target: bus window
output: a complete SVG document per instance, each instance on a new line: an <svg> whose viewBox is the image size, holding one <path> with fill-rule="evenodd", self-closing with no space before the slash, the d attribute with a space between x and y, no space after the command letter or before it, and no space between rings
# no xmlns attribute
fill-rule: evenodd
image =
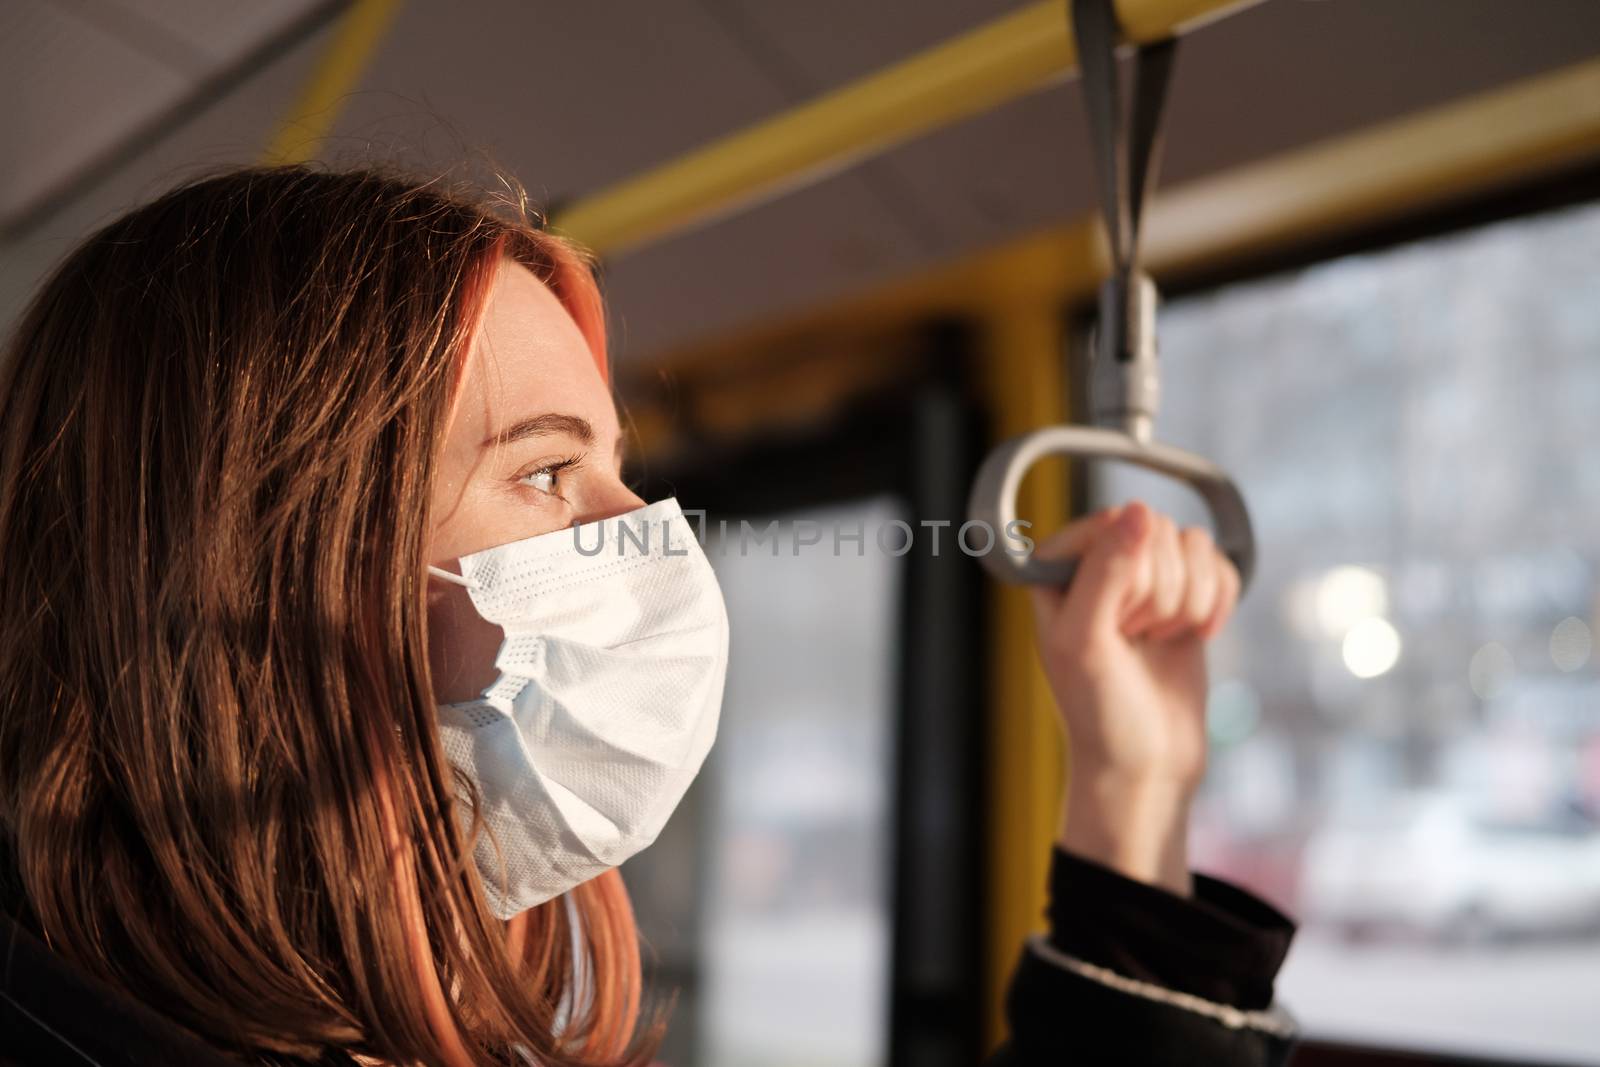
<svg viewBox="0 0 1600 1067"><path fill-rule="evenodd" d="M1303 921L1278 987L1314 1039L1600 1065L1600 1017L1593 1008L1600 968L1600 585L1600 204L1517 218L1172 300L1163 314L1164 440L1217 460L1244 488L1263 548L1254 589L1212 651L1209 721L1214 753L1194 826L1194 863L1253 885ZM1198 522L1200 511L1159 480L1111 469L1098 476L1097 504L1136 496Z"/></svg>
<svg viewBox="0 0 1600 1067"><path fill-rule="evenodd" d="M671 1037L679 1061L726 1067L811 1063L833 1067L867 1067L884 1062L888 1050L896 685L903 557L872 550L885 523L904 517L897 498L884 496L746 520L709 521L704 544L724 592L734 638L718 742L691 797L662 836L673 846L648 850L624 869L634 883L649 889L636 897L642 927L656 952L659 976L680 990ZM863 532L862 553L848 539L836 554L831 539L834 531ZM794 545L805 522L826 533L817 544Z"/></svg>

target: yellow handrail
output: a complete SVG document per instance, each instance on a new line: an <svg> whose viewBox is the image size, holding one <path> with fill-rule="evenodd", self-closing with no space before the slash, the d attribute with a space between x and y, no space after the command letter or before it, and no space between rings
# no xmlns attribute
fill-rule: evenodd
<svg viewBox="0 0 1600 1067"><path fill-rule="evenodd" d="M276 129L262 160L268 163L299 163L312 159L333 126L350 94L359 84L399 11L400 0L357 0L340 20L335 34L293 104Z"/></svg>
<svg viewBox="0 0 1600 1067"><path fill-rule="evenodd" d="M1589 59L1157 191L1145 224L1144 260L1158 280L1194 270L1217 270L1244 258L1404 218L1413 213L1600 160L1600 59ZM717 366L751 359L799 339L934 316L986 316L997 301L1037 300L1061 306L1090 298L1107 269L1098 215L1087 213L1077 220L1043 229L892 279L845 298L690 341L650 359L651 372Z"/></svg>
<svg viewBox="0 0 1600 1067"><path fill-rule="evenodd" d="M1035 91L1071 73L1077 64L1065 0L1044 0L677 158L574 203L552 220L555 227L603 254L613 254L719 218L826 177L911 138ZM1159 39L1260 0L1117 0L1118 14L1132 41Z"/></svg>

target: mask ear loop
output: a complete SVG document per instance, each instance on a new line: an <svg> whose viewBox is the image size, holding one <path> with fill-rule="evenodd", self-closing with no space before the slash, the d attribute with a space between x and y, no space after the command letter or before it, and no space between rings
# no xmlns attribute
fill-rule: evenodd
<svg viewBox="0 0 1600 1067"><path fill-rule="evenodd" d="M468 589L477 588L477 583L472 582L460 575L442 569L430 564L427 568L431 575Z"/></svg>

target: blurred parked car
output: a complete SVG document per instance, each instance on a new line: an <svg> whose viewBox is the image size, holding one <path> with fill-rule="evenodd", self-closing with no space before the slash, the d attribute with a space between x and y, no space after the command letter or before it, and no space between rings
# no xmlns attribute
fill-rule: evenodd
<svg viewBox="0 0 1600 1067"><path fill-rule="evenodd" d="M1300 904L1305 923L1330 926L1353 940L1388 934L1419 936L1449 942L1500 940L1516 937L1571 935L1600 936L1600 822L1574 806L1538 818L1510 820L1487 815L1457 793L1423 791L1331 820L1311 835L1304 852Z"/></svg>

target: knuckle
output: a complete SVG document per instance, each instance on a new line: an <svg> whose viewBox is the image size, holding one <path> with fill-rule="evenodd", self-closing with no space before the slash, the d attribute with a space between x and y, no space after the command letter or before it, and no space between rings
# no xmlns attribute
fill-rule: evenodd
<svg viewBox="0 0 1600 1067"><path fill-rule="evenodd" d="M1216 600L1217 610L1225 613L1230 612L1237 603L1237 588L1225 582L1219 590Z"/></svg>

